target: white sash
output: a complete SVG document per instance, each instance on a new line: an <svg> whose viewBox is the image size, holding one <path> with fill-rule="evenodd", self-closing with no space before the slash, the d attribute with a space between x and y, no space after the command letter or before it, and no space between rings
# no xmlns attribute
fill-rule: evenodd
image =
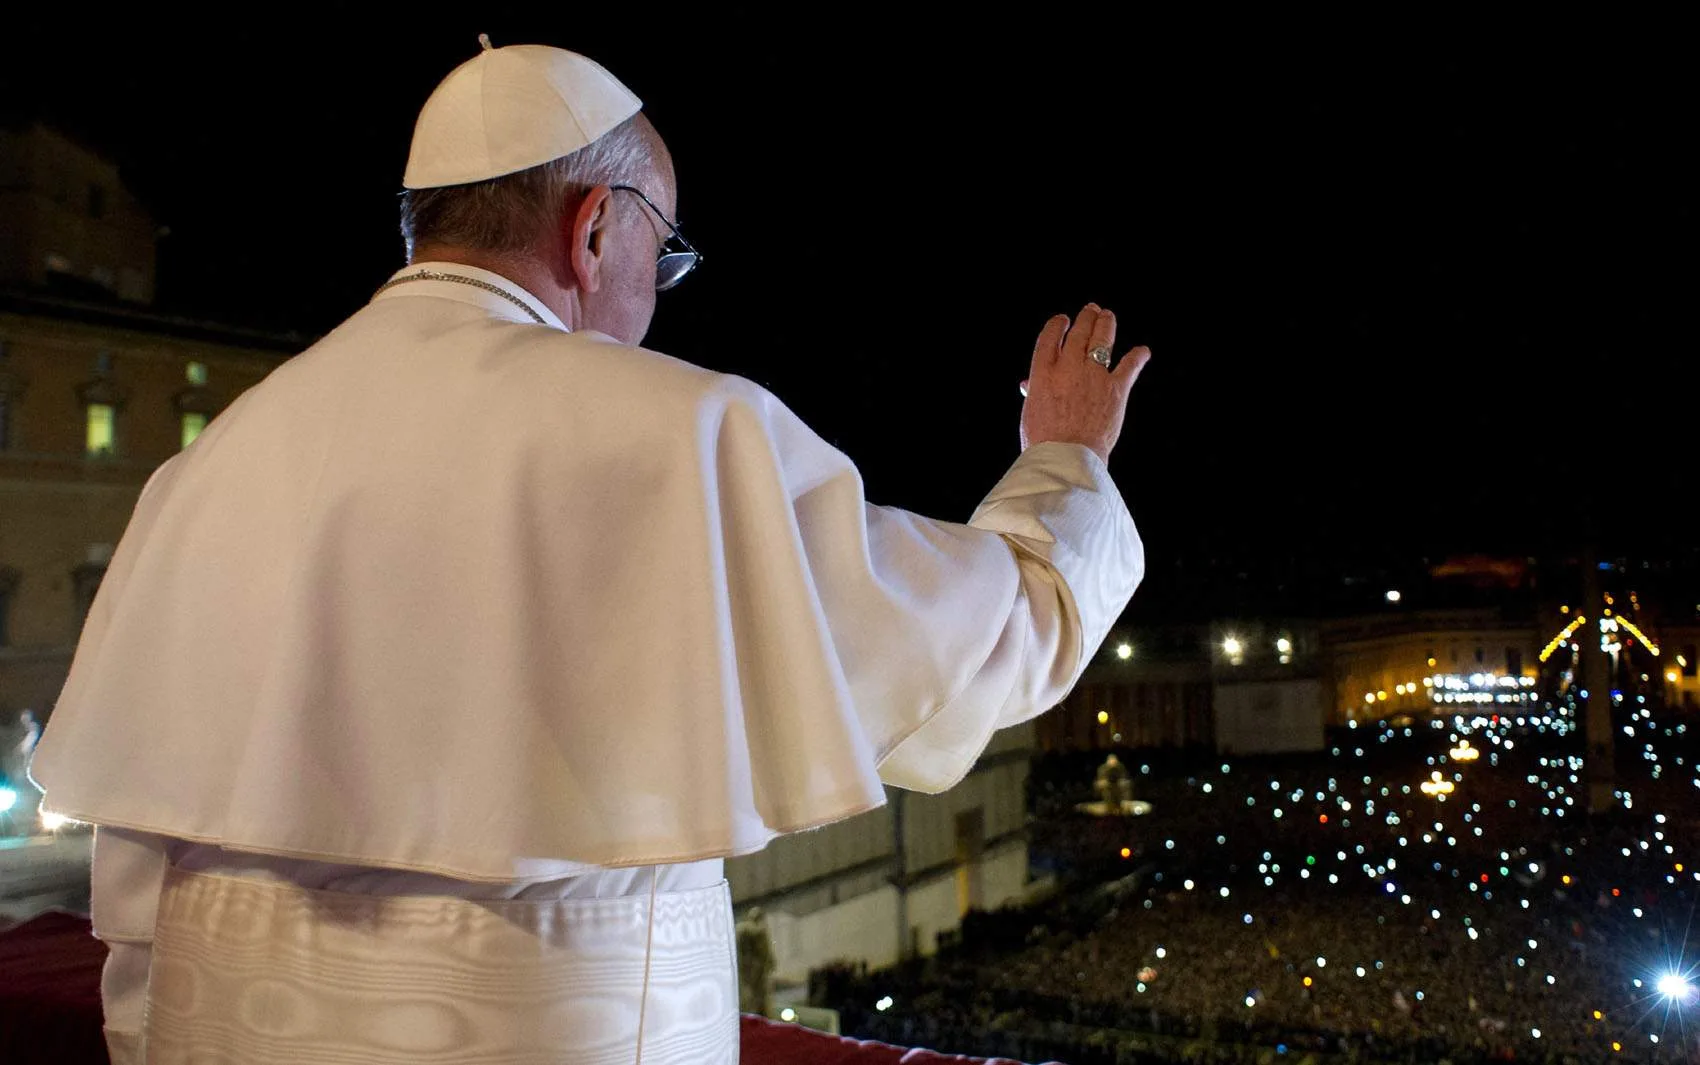
<svg viewBox="0 0 1700 1065"><path fill-rule="evenodd" d="M739 1042L735 946L728 884L649 895L540 901L486 901L442 897L353 895L250 879L194 873L173 867L166 871L155 934L143 1038L147 1063L207 1062L284 1063L548 1062L566 1065L661 1065L665 1063L737 1063Z"/></svg>

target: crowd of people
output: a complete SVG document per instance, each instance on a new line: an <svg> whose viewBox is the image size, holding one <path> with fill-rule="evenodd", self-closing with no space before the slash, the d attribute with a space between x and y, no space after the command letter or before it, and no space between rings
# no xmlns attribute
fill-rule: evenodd
<svg viewBox="0 0 1700 1065"><path fill-rule="evenodd" d="M1587 815L1588 782L1578 736L1513 724L1341 732L1320 755L1248 762L1124 755L1139 797L1155 805L1146 818L1093 818L1074 812L1090 795L1095 765L1084 756L1041 759L1033 774L1034 859L1066 873L1060 893L1038 907L967 916L959 937L933 957L865 976L841 970L822 974L817 1001L841 1009L848 1033L963 1052L1075 1063L1185 1061L1686 1061L1699 1035L1685 939L1700 887L1693 854L1700 783L1686 722L1673 717L1620 760L1613 812Z"/></svg>

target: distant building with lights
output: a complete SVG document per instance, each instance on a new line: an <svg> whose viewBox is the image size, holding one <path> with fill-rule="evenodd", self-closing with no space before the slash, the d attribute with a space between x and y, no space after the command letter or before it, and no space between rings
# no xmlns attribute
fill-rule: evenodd
<svg viewBox="0 0 1700 1065"><path fill-rule="evenodd" d="M0 131L0 720L11 720L25 707L47 718L62 686L86 612L146 479L161 463L191 443L212 417L308 341L162 315L153 311L156 224L123 186L114 165L52 129L36 125Z"/></svg>
<svg viewBox="0 0 1700 1065"><path fill-rule="evenodd" d="M1042 751L1092 751L1144 747L1196 747L1243 754L1320 749L1327 715L1317 628L1313 623L1251 620L1135 629L1112 633L1062 705L1038 719L1038 744Z"/></svg>
<svg viewBox="0 0 1700 1065"><path fill-rule="evenodd" d="M1700 660L1700 625L1687 624L1664 627L1662 634L1664 641L1664 679L1667 704L1690 711L1700 705L1700 669L1696 668Z"/></svg>
<svg viewBox="0 0 1700 1065"><path fill-rule="evenodd" d="M1530 702L1536 687L1542 640L1533 621L1517 618L1507 619L1499 610L1489 608L1397 612L1331 621L1321 627L1330 699L1330 724L1339 725L1406 715L1417 718L1454 713L1458 707L1517 706Z"/></svg>

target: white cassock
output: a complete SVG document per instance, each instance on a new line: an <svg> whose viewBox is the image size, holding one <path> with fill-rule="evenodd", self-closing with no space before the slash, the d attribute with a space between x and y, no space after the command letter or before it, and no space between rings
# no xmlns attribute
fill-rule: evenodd
<svg viewBox="0 0 1700 1065"><path fill-rule="evenodd" d="M396 285L239 398L146 485L100 590L33 766L50 809L96 825L93 926L113 948L102 987L115 1060L147 1060L628 1062L737 1060L735 945L722 859L883 804L883 784L937 793L963 778L995 730L1033 718L1066 695L1132 595L1144 566L1135 526L1101 459L1082 445L1043 443L1026 450L964 525L867 503L856 467L758 385L586 332L570 335L542 303L502 276L450 263L425 265L502 287L548 324L491 291L443 280Z"/></svg>

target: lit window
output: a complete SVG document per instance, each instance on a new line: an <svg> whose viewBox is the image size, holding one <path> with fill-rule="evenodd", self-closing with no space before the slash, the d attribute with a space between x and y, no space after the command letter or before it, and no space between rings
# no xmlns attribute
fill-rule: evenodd
<svg viewBox="0 0 1700 1065"><path fill-rule="evenodd" d="M207 424L207 416L202 413L189 412L182 415L182 439L181 446L186 449L193 443Z"/></svg>
<svg viewBox="0 0 1700 1065"><path fill-rule="evenodd" d="M186 379L190 384L199 387L203 387L207 384L208 378L207 366L203 363L193 361L187 364Z"/></svg>
<svg viewBox="0 0 1700 1065"><path fill-rule="evenodd" d="M108 456L115 453L115 410L112 405L95 403L87 406L87 453L91 456Z"/></svg>

